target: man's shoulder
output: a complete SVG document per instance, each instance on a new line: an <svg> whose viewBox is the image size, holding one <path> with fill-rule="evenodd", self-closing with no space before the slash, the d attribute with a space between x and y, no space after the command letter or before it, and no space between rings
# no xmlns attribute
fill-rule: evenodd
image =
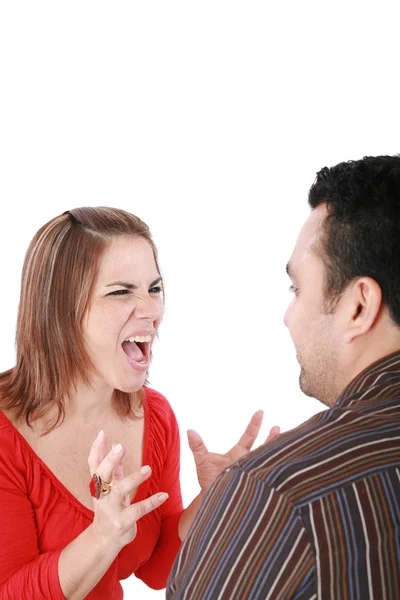
<svg viewBox="0 0 400 600"><path fill-rule="evenodd" d="M327 430L332 429L332 421L327 414L327 411L319 413L297 427L281 434L276 438L252 451L237 462L236 466L254 476L267 482L272 486L282 478L282 474L290 465L293 469L297 464L298 468L313 455L315 451L316 440Z"/></svg>
<svg viewBox="0 0 400 600"><path fill-rule="evenodd" d="M236 467L246 472L266 485L285 494L295 504L300 505L340 487L368 475L390 467L393 461L400 461L400 421L395 422L388 428L387 423L380 422L369 415L361 415L350 410L334 407L316 415L298 427L282 434L272 441L254 450L236 463Z"/></svg>

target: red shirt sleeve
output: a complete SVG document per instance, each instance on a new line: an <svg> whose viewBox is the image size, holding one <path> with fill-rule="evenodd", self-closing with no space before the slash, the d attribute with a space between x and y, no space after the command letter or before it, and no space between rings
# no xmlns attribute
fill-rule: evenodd
<svg viewBox="0 0 400 600"><path fill-rule="evenodd" d="M14 600L18 598L26 598L30 600L64 600L58 576L58 559L62 549L44 554L39 553L33 508L27 494L26 475L26 466L22 450L12 434L7 429L0 426L0 570L0 600Z"/></svg>
<svg viewBox="0 0 400 600"><path fill-rule="evenodd" d="M166 587L168 577L181 543L178 533L178 525L183 509L180 481L180 440L177 420L168 402L160 395L165 407L165 427L158 434L166 436L166 448L164 465L161 470L159 490L167 492L169 496L168 500L160 507L161 515L161 532L155 549L149 560L136 571L135 575L141 579L149 586L155 589L162 589Z"/></svg>

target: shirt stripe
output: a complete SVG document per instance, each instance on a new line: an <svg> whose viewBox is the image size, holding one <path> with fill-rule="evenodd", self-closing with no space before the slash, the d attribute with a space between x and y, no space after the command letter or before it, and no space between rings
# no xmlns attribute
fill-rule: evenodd
<svg viewBox="0 0 400 600"><path fill-rule="evenodd" d="M250 453L224 472L208 492L187 538L183 544L171 573L167 594L167 600L325 600L329 598L344 600L400 600L400 351L379 361L364 371L349 384L333 407L313 417L304 424Z"/></svg>

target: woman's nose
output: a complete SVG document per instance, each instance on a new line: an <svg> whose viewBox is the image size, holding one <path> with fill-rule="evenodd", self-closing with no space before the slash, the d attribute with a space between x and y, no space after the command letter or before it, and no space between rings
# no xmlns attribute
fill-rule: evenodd
<svg viewBox="0 0 400 600"><path fill-rule="evenodd" d="M139 318L146 319L154 321L160 317L162 310L159 300L154 299L150 297L144 298L138 298L136 305L135 311L135 315Z"/></svg>

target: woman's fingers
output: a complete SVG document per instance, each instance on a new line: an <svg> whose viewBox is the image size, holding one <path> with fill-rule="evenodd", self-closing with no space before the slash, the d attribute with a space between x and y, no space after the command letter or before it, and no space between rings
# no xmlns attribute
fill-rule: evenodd
<svg viewBox="0 0 400 600"><path fill-rule="evenodd" d="M88 461L91 474L97 472L106 483L113 482L113 488L109 494L99 500L100 505L105 502L111 510L119 510L124 509L124 516L126 511L129 513L123 518L130 522L135 521L162 505L168 499L168 494L161 492L150 497L140 502L130 505L130 496L135 495L139 486L151 476L151 468L147 465L143 466L139 471L124 477L123 466L123 460L125 452L121 444L117 444L113 443L111 451L104 457L106 445L106 437L102 430L93 443L90 452Z"/></svg>
<svg viewBox="0 0 400 600"><path fill-rule="evenodd" d="M147 514L160 507L168 498L168 494L162 492L149 497L142 501L133 504L123 512L125 513L123 516L126 523L135 522Z"/></svg>
<svg viewBox="0 0 400 600"><path fill-rule="evenodd" d="M114 482L114 487L113 494L110 494L110 502L117 506L118 505L126 505L125 498L131 494L135 495L138 487L145 481L148 479L151 474L151 469L148 465L141 467L140 471L127 475L123 480Z"/></svg>
<svg viewBox="0 0 400 600"><path fill-rule="evenodd" d="M124 479L123 459L121 459L118 464L113 474L113 482L120 481ZM127 508L130 504L130 497L128 493L123 499L123 506ZM117 444L113 444L113 448L115 445Z"/></svg>
<svg viewBox="0 0 400 600"><path fill-rule="evenodd" d="M113 481L119 481L123 479L124 477L123 466L121 460L114 471L113 476Z"/></svg>
<svg viewBox="0 0 400 600"><path fill-rule="evenodd" d="M110 483L113 479L113 474L115 469L117 469L118 465L123 458L125 454L124 450L121 444L116 444L110 452L106 456L99 466L97 472L105 482Z"/></svg>
<svg viewBox="0 0 400 600"><path fill-rule="evenodd" d="M272 440L279 436L280 432L280 427L278 426L273 426L270 430L270 431L264 443L267 443Z"/></svg>
<svg viewBox="0 0 400 600"><path fill-rule="evenodd" d="M101 430L94 441L91 447L88 459L88 462L91 475L96 472L99 466L104 459L106 448L106 437L103 430Z"/></svg>
<svg viewBox="0 0 400 600"><path fill-rule="evenodd" d="M91 475L95 472L99 474L103 481L110 483L113 479L114 471L117 469L120 462L123 458L125 454L123 447L119 444L114 445L111 451L99 462L100 458L104 454L105 444L104 439L98 437L93 444L90 452L88 461Z"/></svg>
<svg viewBox="0 0 400 600"><path fill-rule="evenodd" d="M94 529L102 539L107 538L112 543L116 543L122 548L135 538L137 531L136 521L160 506L168 499L168 494L161 492L134 504L130 504L129 494L136 494L137 488L151 476L151 469L147 464L138 471L119 480L122 470L123 451L118 443L104 459L96 470L104 481L112 482L112 490L94 503L95 517L93 523ZM94 460L92 455L91 460Z"/></svg>
<svg viewBox="0 0 400 600"><path fill-rule="evenodd" d="M238 442L234 448L241 448L245 454L250 451L259 433L263 419L263 410L258 410L252 417L243 434Z"/></svg>

